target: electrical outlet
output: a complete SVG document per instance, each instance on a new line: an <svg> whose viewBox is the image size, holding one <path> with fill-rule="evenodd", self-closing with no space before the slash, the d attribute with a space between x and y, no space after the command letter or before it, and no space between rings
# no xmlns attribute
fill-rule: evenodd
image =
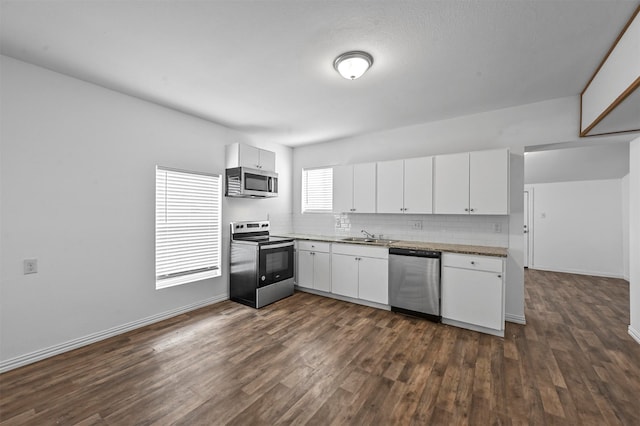
<svg viewBox="0 0 640 426"><path fill-rule="evenodd" d="M409 227L414 230L421 230L422 228L422 221L418 220L412 220L414 221L409 221Z"/></svg>
<svg viewBox="0 0 640 426"><path fill-rule="evenodd" d="M30 274L37 273L37 259L25 259L23 262L24 274Z"/></svg>

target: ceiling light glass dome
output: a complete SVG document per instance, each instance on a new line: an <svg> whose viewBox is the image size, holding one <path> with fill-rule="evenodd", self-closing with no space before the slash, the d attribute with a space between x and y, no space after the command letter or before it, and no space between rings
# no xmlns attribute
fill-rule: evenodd
<svg viewBox="0 0 640 426"><path fill-rule="evenodd" d="M340 75L341 75L346 79L354 80L360 77L370 68L373 63L373 59L371 55L362 51L350 51L342 54L335 59L334 63L334 67Z"/></svg>

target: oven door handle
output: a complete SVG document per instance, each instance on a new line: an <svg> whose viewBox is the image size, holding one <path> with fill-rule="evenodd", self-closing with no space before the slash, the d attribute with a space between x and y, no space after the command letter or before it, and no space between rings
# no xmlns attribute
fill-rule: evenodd
<svg viewBox="0 0 640 426"><path fill-rule="evenodd" d="M259 245L260 249L261 250L274 249L288 247L293 247L293 242L285 242L287 243Z"/></svg>

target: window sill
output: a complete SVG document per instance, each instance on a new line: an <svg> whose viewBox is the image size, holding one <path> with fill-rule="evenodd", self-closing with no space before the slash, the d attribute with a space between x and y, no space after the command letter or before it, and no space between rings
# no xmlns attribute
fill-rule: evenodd
<svg viewBox="0 0 640 426"><path fill-rule="evenodd" d="M221 276L221 269L219 268L215 270L202 272L170 278L160 280L156 280L156 290L158 290L188 283Z"/></svg>

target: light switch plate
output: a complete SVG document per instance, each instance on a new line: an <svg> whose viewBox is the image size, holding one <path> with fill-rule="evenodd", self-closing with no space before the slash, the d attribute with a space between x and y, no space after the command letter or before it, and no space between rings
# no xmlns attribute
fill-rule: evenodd
<svg viewBox="0 0 640 426"><path fill-rule="evenodd" d="M23 264L24 274L30 274L37 273L37 259L24 259Z"/></svg>

